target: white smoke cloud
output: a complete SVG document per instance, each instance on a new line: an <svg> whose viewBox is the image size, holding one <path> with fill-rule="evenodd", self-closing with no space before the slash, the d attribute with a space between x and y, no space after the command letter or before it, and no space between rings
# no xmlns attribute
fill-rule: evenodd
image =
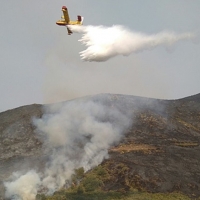
<svg viewBox="0 0 200 200"><path fill-rule="evenodd" d="M118 143L123 135L124 131L128 128L131 123L130 118L130 114L117 108L113 108L111 99L100 95L103 102L99 102L98 98L91 100L88 98L75 100L63 103L45 106L45 113L41 119L34 119L34 123L37 127L38 138L43 142L44 155L48 155L48 161L43 172L37 173L32 170L23 175L20 173L11 180L5 183L7 197L13 197L15 194L15 199L27 199L32 200L37 193L38 189L45 188L47 194L52 194L52 193L65 185L67 180L69 184L71 176L74 172L74 169L82 167L86 171L98 165L106 158L108 158L108 150L111 145ZM34 174L35 180L31 180L33 177Z"/></svg>
<svg viewBox="0 0 200 200"><path fill-rule="evenodd" d="M177 34L173 32L162 32L152 35L147 35L143 33L135 32L129 30L122 26L116 25L111 27L97 26L75 26L71 25L67 26L74 32L82 33L82 37L79 41L87 47L84 51L80 52L80 56L82 60L87 61L93 61L100 62L105 61L109 59L118 55L128 56L129 54L138 52L146 50L150 50L156 47L161 45L168 46L172 45L176 42L182 40L190 40L194 38L196 34L190 33Z"/></svg>
<svg viewBox="0 0 200 200"><path fill-rule="evenodd" d="M40 178L38 174L33 170L32 170L23 175L21 172L19 172L13 173L13 174L10 181L5 183L4 184L6 189L6 193L5 196L14 200L34 200L36 195L37 195L37 191L40 184Z"/></svg>

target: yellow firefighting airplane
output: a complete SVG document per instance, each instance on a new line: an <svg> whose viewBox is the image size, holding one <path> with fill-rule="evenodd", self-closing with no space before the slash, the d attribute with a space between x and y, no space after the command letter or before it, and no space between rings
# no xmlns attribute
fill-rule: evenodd
<svg viewBox="0 0 200 200"><path fill-rule="evenodd" d="M67 8L66 6L62 6L63 15L61 16L61 20L59 20L55 23L60 26L65 26L67 27L68 35L71 35L73 32L66 26L69 25L82 25L83 21L83 17L79 15L77 16L77 20L75 21L70 21L70 20Z"/></svg>

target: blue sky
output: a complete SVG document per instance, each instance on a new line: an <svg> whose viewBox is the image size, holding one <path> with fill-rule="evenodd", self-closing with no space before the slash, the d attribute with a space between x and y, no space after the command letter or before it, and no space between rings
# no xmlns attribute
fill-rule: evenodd
<svg viewBox="0 0 200 200"><path fill-rule="evenodd" d="M153 50L132 54L128 57L118 56L106 62L100 63L91 62L91 63L80 61L79 52L85 48L78 41L82 35L76 34L69 36L67 35L66 28L57 26L55 23L61 16L61 7L65 4L68 8L71 19L76 19L77 14L84 16L84 25L92 25L96 26L101 25L109 26L116 25L123 25L133 31L141 32L147 34L155 34L164 30L174 31L178 33L191 32L199 32L200 28L200 1L192 0L153 0L149 1L145 0L131 0L119 1L107 0L99 1L87 0L75 1L63 0L51 1L47 0L39 1L12 0L8 1L1 1L0 6L0 22L1 26L0 37L0 56L0 92L1 96L0 105L0 111L2 111L24 105L36 103L49 103L71 99L87 95L91 95L101 93L116 93L166 99L175 99L198 93L200 92L200 81L199 77L200 71L200 47L198 39L191 42L185 41L179 42L170 49L159 47Z"/></svg>

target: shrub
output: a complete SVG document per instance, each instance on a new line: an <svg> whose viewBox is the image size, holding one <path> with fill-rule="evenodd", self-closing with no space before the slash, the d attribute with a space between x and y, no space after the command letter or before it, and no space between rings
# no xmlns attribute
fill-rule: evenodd
<svg viewBox="0 0 200 200"><path fill-rule="evenodd" d="M77 189L77 194L83 194L84 193L84 189L82 185L79 185Z"/></svg>
<svg viewBox="0 0 200 200"><path fill-rule="evenodd" d="M92 192L98 189L102 186L102 181L97 178L97 177L93 175L89 175L83 179L82 183L85 190L85 192Z"/></svg>

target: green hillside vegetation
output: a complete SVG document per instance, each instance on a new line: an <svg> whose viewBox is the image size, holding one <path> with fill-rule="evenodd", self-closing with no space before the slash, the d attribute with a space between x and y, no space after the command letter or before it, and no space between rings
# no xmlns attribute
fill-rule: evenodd
<svg viewBox="0 0 200 200"><path fill-rule="evenodd" d="M113 190L107 191L105 185L111 183L113 179L119 177L127 172L128 168L125 164L121 163L121 164L116 165L116 167L112 169L108 169L108 164L100 165L89 172L85 174L83 168L75 170L75 174L72 176L72 180L71 187L67 189L62 189L56 192L51 196L46 196L43 194L37 196L36 200L103 200L113 200L117 199L124 200L146 200L150 199L161 200L176 200L178 199L183 200L187 200L192 199L187 196L177 192L169 193L151 193L146 191L142 188L130 183L131 182L127 179L125 182L126 187L129 188L127 191L123 188L118 188L117 190Z"/></svg>

